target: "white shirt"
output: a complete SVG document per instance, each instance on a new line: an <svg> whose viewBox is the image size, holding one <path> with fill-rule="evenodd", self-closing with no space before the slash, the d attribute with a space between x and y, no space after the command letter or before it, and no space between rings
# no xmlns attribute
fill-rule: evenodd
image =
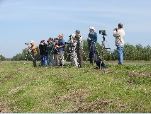
<svg viewBox="0 0 151 114"><path fill-rule="evenodd" d="M115 45L118 46L124 46L124 39L125 33L124 29L118 29L117 31L115 30L113 31L113 35L115 38Z"/></svg>
<svg viewBox="0 0 151 114"><path fill-rule="evenodd" d="M80 39L79 39L82 50L83 48L83 38L84 37L80 36ZM72 34L72 38L75 38L76 34Z"/></svg>

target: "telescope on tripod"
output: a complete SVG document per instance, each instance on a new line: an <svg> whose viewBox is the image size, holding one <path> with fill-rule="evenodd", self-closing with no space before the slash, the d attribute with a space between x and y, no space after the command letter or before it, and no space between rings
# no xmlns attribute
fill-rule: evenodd
<svg viewBox="0 0 151 114"><path fill-rule="evenodd" d="M99 30L99 34L101 34L103 39L102 42L102 49L105 50L110 50L111 48L105 46L106 36L107 36L106 31L107 30Z"/></svg>

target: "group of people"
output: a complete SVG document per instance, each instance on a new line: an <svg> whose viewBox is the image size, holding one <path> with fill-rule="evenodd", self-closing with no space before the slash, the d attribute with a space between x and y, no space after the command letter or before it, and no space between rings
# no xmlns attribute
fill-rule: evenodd
<svg viewBox="0 0 151 114"><path fill-rule="evenodd" d="M64 66L64 60L65 48L67 44L68 50L69 55L70 53L70 58L72 65L76 66L77 67L82 67L83 61L82 51L83 47L82 37L79 30L76 30L74 34L70 35L69 41L67 42L65 42L63 34L59 34L57 38L50 38L46 41L44 40L40 41L40 42L39 46L36 46L34 41L31 41L29 44L28 49L30 50L33 61L34 68L35 66L36 68L36 62L40 54L41 66Z"/></svg>
<svg viewBox="0 0 151 114"><path fill-rule="evenodd" d="M32 56L33 62L33 66L35 67L37 66L36 62L40 53L41 66L64 66L64 58L65 50L70 55L70 59L72 64L73 65L80 68L83 66L83 39L79 30L76 30L73 34L68 37L70 37L68 41L66 42L65 42L63 34L59 34L57 38L50 38L46 41L44 40L40 41L40 42L39 46L36 46L34 41L31 41L29 44L28 48L30 51ZM96 63L97 67L101 68L102 62L104 66L104 64L97 52L96 48L97 38L97 34L94 27L90 27L87 41L88 42L89 60L91 64ZM120 23L119 22L117 29L116 27L113 31L113 35L115 38L115 45L117 46L118 58L118 64L123 64L123 53L124 39L125 33L123 27L124 26ZM64 49L67 47L67 50Z"/></svg>

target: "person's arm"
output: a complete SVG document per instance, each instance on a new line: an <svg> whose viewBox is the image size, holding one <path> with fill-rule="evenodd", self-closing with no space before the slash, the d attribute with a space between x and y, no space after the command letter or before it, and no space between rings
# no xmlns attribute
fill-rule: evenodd
<svg viewBox="0 0 151 114"><path fill-rule="evenodd" d="M113 32L113 36L117 38L118 37L120 37L120 33L119 35L118 31L114 30Z"/></svg>
<svg viewBox="0 0 151 114"><path fill-rule="evenodd" d="M33 45L32 50L35 50L36 48L36 46L34 46Z"/></svg>
<svg viewBox="0 0 151 114"><path fill-rule="evenodd" d="M55 46L52 42L51 47L51 51L49 52L53 53L55 48L54 46Z"/></svg>
<svg viewBox="0 0 151 114"><path fill-rule="evenodd" d="M91 41L90 34L89 32L87 40L88 42Z"/></svg>
<svg viewBox="0 0 151 114"><path fill-rule="evenodd" d="M94 41L96 44L97 40L97 33L95 33L95 39Z"/></svg>
<svg viewBox="0 0 151 114"><path fill-rule="evenodd" d="M39 45L39 49L41 50L41 45Z"/></svg>
<svg viewBox="0 0 151 114"><path fill-rule="evenodd" d="M62 40L60 47L59 45L60 48L64 48L65 46L65 40Z"/></svg>
<svg viewBox="0 0 151 114"><path fill-rule="evenodd" d="M81 47L83 50L83 39L81 35L80 40Z"/></svg>

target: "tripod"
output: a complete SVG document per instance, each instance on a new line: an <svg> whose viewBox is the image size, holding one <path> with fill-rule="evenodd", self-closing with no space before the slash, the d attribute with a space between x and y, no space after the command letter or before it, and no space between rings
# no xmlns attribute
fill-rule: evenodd
<svg viewBox="0 0 151 114"><path fill-rule="evenodd" d="M106 41L105 35L102 35L103 40L102 43L102 59L104 59L104 55L106 50L110 50L112 49L108 47L108 49L105 45L105 41Z"/></svg>
<svg viewBox="0 0 151 114"><path fill-rule="evenodd" d="M105 54L105 53L107 50L111 50L111 48L105 46L106 37L105 39L105 36L107 35L102 34L102 39L104 39L100 42L102 42L102 50L101 48L102 52L101 56L103 56L101 58L102 62L105 66L104 62L105 64L105 58L104 60L105 56L104 58Z"/></svg>

